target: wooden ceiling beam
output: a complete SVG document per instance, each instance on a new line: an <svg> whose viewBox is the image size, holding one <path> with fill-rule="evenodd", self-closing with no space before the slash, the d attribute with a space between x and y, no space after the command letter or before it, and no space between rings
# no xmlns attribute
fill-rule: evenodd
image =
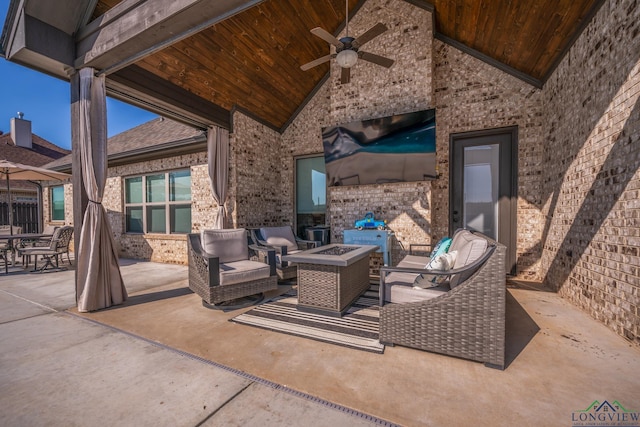
<svg viewBox="0 0 640 427"><path fill-rule="evenodd" d="M73 65L77 68L90 66L109 74L127 66L148 55L180 40L197 33L203 29L261 3L263 0L157 0L150 2L139 0L124 0L80 30L76 38L76 59Z"/></svg>

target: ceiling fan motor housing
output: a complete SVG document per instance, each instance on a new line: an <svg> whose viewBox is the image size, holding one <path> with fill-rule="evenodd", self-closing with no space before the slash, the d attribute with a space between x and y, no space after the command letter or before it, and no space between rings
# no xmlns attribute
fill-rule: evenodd
<svg viewBox="0 0 640 427"><path fill-rule="evenodd" d="M358 56L357 52L358 48L353 46L352 43L355 39L352 37L347 36L340 39L342 46L336 47L336 62L343 68L349 68L353 66L357 62Z"/></svg>

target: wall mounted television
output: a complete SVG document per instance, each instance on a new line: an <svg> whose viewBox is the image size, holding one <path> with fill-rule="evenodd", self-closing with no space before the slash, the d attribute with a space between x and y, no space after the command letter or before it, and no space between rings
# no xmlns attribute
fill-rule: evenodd
<svg viewBox="0 0 640 427"><path fill-rule="evenodd" d="M436 178L436 158L435 109L427 110L347 123L321 129L328 186L358 185L431 180Z"/></svg>

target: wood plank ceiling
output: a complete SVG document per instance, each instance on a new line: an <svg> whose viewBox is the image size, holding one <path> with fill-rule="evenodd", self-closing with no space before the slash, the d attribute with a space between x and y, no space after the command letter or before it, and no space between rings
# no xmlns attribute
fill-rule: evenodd
<svg viewBox="0 0 640 427"><path fill-rule="evenodd" d="M329 53L328 44L310 33L310 29L319 26L334 34L344 26L345 0L268 0L258 5L144 58L129 68L145 71L226 110L241 108L275 129L282 130L329 70L328 62L305 72L300 70L300 65ZM556 66L566 50L603 1L596 0L406 0L413 4L435 10L436 37L498 64L529 81L543 83ZM94 13L95 19L121 0L98 0ZM355 13L365 0L349 0L349 14Z"/></svg>

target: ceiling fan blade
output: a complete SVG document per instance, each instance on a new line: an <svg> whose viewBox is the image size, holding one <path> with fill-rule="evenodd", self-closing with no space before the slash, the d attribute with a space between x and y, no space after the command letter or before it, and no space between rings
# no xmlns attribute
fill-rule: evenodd
<svg viewBox="0 0 640 427"><path fill-rule="evenodd" d="M322 28L321 27L317 27L312 29L311 28L311 33L333 45L339 48L341 48L345 45L341 42L334 36Z"/></svg>
<svg viewBox="0 0 640 427"><path fill-rule="evenodd" d="M378 23L361 35L352 42L352 46L357 48L363 45L374 38L388 30L388 29L383 23Z"/></svg>
<svg viewBox="0 0 640 427"><path fill-rule="evenodd" d="M394 60L374 54L367 52L362 51L358 51L358 56L362 59L366 61L371 62L384 67L389 68L394 64Z"/></svg>
<svg viewBox="0 0 640 427"><path fill-rule="evenodd" d="M348 84L350 81L350 68L342 68L341 75L341 84Z"/></svg>
<svg viewBox="0 0 640 427"><path fill-rule="evenodd" d="M330 54L312 61L301 66L300 65L301 70L306 71L314 67L330 60L336 56L335 54Z"/></svg>

